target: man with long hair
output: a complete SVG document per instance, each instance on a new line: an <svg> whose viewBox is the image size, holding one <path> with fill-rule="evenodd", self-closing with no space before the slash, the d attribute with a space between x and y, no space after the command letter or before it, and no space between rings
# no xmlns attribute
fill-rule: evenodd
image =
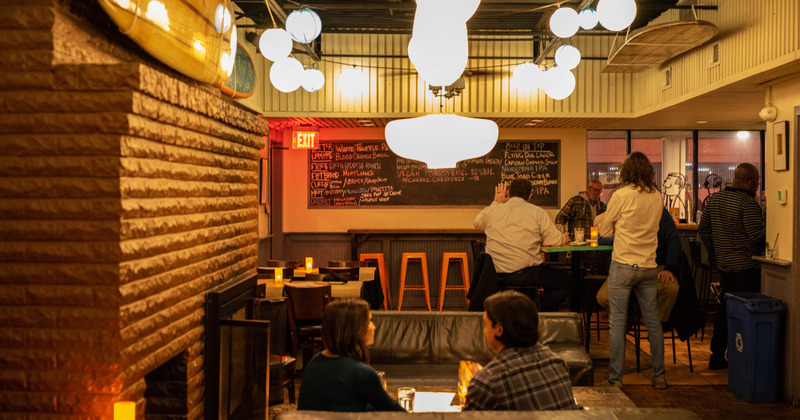
<svg viewBox="0 0 800 420"><path fill-rule="evenodd" d="M664 361L663 333L658 314L657 303L658 267L656 262L657 234L663 206L654 178L654 170L646 155L640 152L632 152L623 162L620 173L620 187L609 200L606 212L596 218L600 236L615 236L608 279L610 339L609 383L613 386L621 386L623 377L626 325L629 295L634 292L639 303L641 313L648 330L648 339L650 343L653 371L653 385L658 389L666 388Z"/></svg>
<svg viewBox="0 0 800 420"><path fill-rule="evenodd" d="M481 370L476 373L469 383L464 410L555 410L576 408L567 364L539 341L538 324L538 311L534 302L526 296L516 291L501 291L485 299L484 333L489 349L497 355Z"/></svg>

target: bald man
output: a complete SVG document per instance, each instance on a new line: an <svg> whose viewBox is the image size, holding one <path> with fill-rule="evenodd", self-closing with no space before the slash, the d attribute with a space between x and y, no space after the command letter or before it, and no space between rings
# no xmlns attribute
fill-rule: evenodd
<svg viewBox="0 0 800 420"><path fill-rule="evenodd" d="M760 262L752 260L752 255L763 255L765 247L765 230L762 209L756 197L760 178L758 169L752 164L742 163L735 169L733 182L731 186L710 196L699 223L698 234L706 247L710 258L720 272L722 293L739 292L760 292L761 278ZM710 347L712 353L708 363L711 370L727 368L728 363L726 358L727 342L727 314L724 300L717 313L713 336Z"/></svg>
<svg viewBox="0 0 800 420"><path fill-rule="evenodd" d="M570 198L557 215L554 223L567 225L568 233L573 234L575 228L584 228L588 237L589 228L594 225L595 217L606 210L606 204L600 201L600 196L603 190L603 185L599 180L595 179L588 183L586 191L581 192L577 195Z"/></svg>

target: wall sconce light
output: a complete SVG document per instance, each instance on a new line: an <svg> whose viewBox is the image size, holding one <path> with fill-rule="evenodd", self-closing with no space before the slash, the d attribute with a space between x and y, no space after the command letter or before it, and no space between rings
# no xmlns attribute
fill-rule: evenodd
<svg viewBox="0 0 800 420"><path fill-rule="evenodd" d="M136 415L136 406L135 402L131 401L120 401L114 403L113 414L113 420L136 420L135 413Z"/></svg>
<svg viewBox="0 0 800 420"><path fill-rule="evenodd" d="M358 68L352 67L342 71L337 80L338 87L342 94L349 97L359 97L367 90L368 82L368 77Z"/></svg>

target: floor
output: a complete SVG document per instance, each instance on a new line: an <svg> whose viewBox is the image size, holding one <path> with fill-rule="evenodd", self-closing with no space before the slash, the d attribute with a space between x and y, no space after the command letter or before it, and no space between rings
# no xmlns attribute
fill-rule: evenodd
<svg viewBox="0 0 800 420"><path fill-rule="evenodd" d="M633 338L629 336L626 348L626 370L621 391L607 386L608 364L608 331L593 332L590 343L590 354L595 365L595 387L575 391L576 400L588 409L599 409L631 406L661 408L684 408L695 412L703 419L719 420L726 419L800 419L800 409L784 401L772 403L749 403L733 395L728 389L727 369L712 371L708 369L709 343L714 322L708 321L703 342L700 334L690 339L693 369L689 367L689 354L686 343L676 339L674 354L671 341L665 338L665 359L668 388L664 390L655 390L651 385L652 371L650 367L649 346L646 340L642 340L641 369L637 373ZM279 412L294 410L294 406L288 403L270 407L270 420ZM298 378L296 389L299 393L300 382ZM605 313L601 311L601 320L605 320ZM676 360L673 364L673 354Z"/></svg>

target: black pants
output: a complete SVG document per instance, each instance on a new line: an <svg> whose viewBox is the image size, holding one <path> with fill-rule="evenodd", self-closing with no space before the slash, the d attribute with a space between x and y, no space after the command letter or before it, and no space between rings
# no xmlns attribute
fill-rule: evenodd
<svg viewBox="0 0 800 420"><path fill-rule="evenodd" d="M725 272L720 270L723 298L716 317L714 328L713 337L710 344L711 356L711 360L724 360L728 342L727 315L726 304L724 300L724 293L734 293L738 292L753 293L760 293L761 277L761 268L752 268L746 270L735 272Z"/></svg>
<svg viewBox="0 0 800 420"><path fill-rule="evenodd" d="M552 312L557 311L559 306L571 293L574 288L574 282L570 274L562 270L555 269L542 265L537 266L531 266L512 273L498 273L501 285L501 289L512 288L515 286L529 286L540 287L544 289L544 293L541 297L541 306L540 311L547 312Z"/></svg>

